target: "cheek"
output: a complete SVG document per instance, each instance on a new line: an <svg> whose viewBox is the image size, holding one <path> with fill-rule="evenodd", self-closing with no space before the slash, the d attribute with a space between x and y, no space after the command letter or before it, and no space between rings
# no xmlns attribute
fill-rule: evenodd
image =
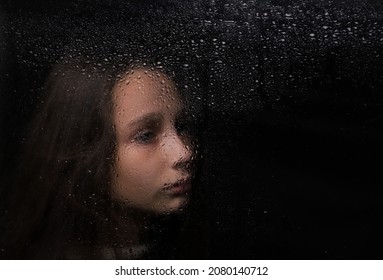
<svg viewBox="0 0 383 280"><path fill-rule="evenodd" d="M113 199L116 201L124 202L126 206L137 208L154 212L161 213L177 211L188 203L188 196L184 195L175 197L167 195L163 195L161 191L165 183L169 183L169 178L174 178L169 175L169 167L164 159L165 154L164 149L157 148L152 150L147 148L129 147L122 147L117 150L117 158L115 164L115 177L112 189Z"/></svg>
<svg viewBox="0 0 383 280"><path fill-rule="evenodd" d="M161 173L161 160L158 152L147 149L136 147L120 147L117 152L117 156L115 166L116 183L117 187L123 188L127 191L137 189L147 189L156 185Z"/></svg>

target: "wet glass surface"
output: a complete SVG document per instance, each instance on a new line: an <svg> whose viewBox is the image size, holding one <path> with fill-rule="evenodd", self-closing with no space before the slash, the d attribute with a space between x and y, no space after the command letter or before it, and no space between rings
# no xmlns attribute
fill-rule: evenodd
<svg viewBox="0 0 383 280"><path fill-rule="evenodd" d="M382 249L380 222L382 218L381 166L383 134L382 130L383 48L383 5L378 1L357 0L349 1L228 1L72 1L66 4L55 1L46 2L41 0L32 4L16 1L1 4L1 92L1 166L3 177L13 171L18 159L15 155L26 137L28 124L42 100L44 83L53 65L67 54L89 57L98 61L100 70L111 65L144 57L156 66L172 70L181 93L187 98L198 121L200 153L198 180L188 222L184 229L178 255L182 258L243 259L368 259L381 258ZM2 199L6 202L12 193L7 181L2 182ZM4 218L8 209L1 209Z"/></svg>

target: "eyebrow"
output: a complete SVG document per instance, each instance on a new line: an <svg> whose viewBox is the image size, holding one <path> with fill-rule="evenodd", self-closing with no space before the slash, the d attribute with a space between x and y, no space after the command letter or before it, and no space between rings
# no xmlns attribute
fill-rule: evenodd
<svg viewBox="0 0 383 280"><path fill-rule="evenodd" d="M135 127L142 125L150 124L155 123L162 121L163 117L164 116L160 113L149 113L129 122L128 127L132 128Z"/></svg>

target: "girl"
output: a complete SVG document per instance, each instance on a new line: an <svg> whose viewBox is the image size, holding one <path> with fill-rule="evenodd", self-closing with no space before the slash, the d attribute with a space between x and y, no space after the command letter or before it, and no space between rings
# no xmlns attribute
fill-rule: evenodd
<svg viewBox="0 0 383 280"><path fill-rule="evenodd" d="M121 63L112 62L107 59L95 60L80 57L66 59L54 67L46 85L47 98L43 101L37 117L32 126L30 141L26 145L25 158L20 169L8 212L8 237L6 242L8 258L71 259L104 259L173 258L173 252L167 245L176 242L176 234L172 235L190 200L194 170L195 146L189 131L188 115L176 86L171 77L162 70L145 63L131 62L129 67Z"/></svg>

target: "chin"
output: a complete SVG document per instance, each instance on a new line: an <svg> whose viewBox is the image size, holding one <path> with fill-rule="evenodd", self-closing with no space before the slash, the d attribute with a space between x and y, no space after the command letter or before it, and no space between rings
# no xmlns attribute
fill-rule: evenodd
<svg viewBox="0 0 383 280"><path fill-rule="evenodd" d="M167 202L168 203L162 205L161 209L158 209L158 214L171 214L180 213L184 211L187 207L189 204L189 197L187 196L183 196L181 197L176 197L171 199L171 201Z"/></svg>

